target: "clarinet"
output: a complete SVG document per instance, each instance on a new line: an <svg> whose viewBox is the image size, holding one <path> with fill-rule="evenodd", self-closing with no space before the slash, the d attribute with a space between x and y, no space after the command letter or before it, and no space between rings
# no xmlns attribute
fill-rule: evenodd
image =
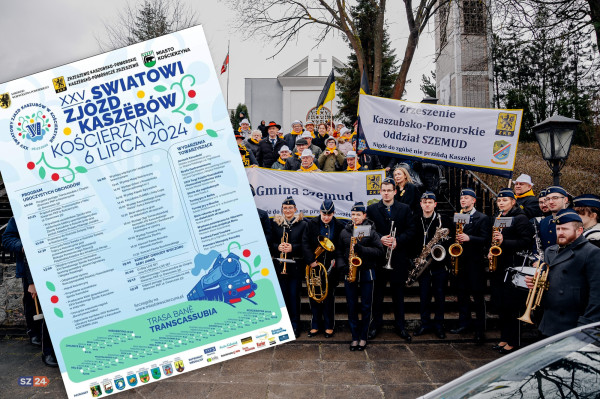
<svg viewBox="0 0 600 399"><path fill-rule="evenodd" d="M541 241L537 227L537 223L534 223L535 235L535 239L537 254L540 262L541 264L544 260L544 252L541 245Z"/></svg>

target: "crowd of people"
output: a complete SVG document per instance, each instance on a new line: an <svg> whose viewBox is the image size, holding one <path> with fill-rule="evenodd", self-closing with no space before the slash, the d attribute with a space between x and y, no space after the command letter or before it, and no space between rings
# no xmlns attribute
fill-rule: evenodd
<svg viewBox="0 0 600 399"><path fill-rule="evenodd" d="M335 203L329 199L322 202L319 216L307 220L297 209L293 197L286 198L282 205L282 213L271 220L263 213L263 224L284 298L296 336L301 335L300 314L301 283L305 278L305 267L314 268L323 263L329 279L328 292L324 301L309 300L312 316L308 337L323 333L326 339L335 335L334 290L340 281L344 285L352 340L349 346L350 351L364 350L368 341L376 337L382 328L384 289L390 284L396 334L408 342L415 336L432 333L441 339L447 338L444 322L446 292L451 274L459 306L458 325L449 332L456 334L472 332L475 343L485 343L486 307L484 296L489 275L492 289L492 302L499 315L500 339L492 348L503 354L510 353L520 346L519 316L525 311L527 294L540 270L549 270L547 291L535 318L542 336L550 336L577 326L600 320L600 197L590 194L573 197L561 186L551 186L534 195L532 179L527 175L520 175L513 188L503 188L497 195L498 214L493 219L476 209L477 197L473 188L463 188L460 194L460 210L453 219L437 212L437 198L434 192L407 189L407 169L399 168L380 184L381 200L368 206L357 201L352 208L350 221L346 223L335 218ZM421 324L412 334L405 329L404 295L408 275L423 255L428 265L419 277ZM450 239L440 240L445 255L434 257L427 251L439 230L446 228ZM336 247L315 259L315 251L323 237L328 237ZM518 266L525 266L529 271L536 270L535 276ZM520 272L525 283L518 284ZM541 261L546 263L535 270Z"/></svg>

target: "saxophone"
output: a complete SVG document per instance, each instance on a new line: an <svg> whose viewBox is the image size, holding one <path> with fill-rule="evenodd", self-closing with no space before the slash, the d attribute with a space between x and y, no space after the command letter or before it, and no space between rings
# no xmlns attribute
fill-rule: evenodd
<svg viewBox="0 0 600 399"><path fill-rule="evenodd" d="M490 253L492 255L489 261L489 272L495 272L497 268L497 257L502 254L502 250L499 244L497 239L493 239L491 244ZM493 226L493 234L497 232L501 232L503 229L497 226ZM501 217L502 213L500 213L497 218L498 219Z"/></svg>
<svg viewBox="0 0 600 399"><path fill-rule="evenodd" d="M449 248L449 253L451 257L451 273L456 276L458 273L458 257L462 254L463 250L461 245L458 240L458 235L463 233L463 223L456 223L456 238L455 242Z"/></svg>
<svg viewBox="0 0 600 399"><path fill-rule="evenodd" d="M363 236L359 236L357 237L351 237L350 249L349 256L349 271L346 277L346 281L351 283L356 281L357 274L358 268L362 264L362 260L360 257L356 256L354 252L354 248L356 244Z"/></svg>
<svg viewBox="0 0 600 399"><path fill-rule="evenodd" d="M409 271L406 286L408 287L414 284L422 273L427 269L434 257L429 257L433 249L437 246L439 241L447 239L450 231L446 228L442 228L438 227L433 238L426 244L421 253L414 261L415 267ZM441 260L443 257L437 259Z"/></svg>

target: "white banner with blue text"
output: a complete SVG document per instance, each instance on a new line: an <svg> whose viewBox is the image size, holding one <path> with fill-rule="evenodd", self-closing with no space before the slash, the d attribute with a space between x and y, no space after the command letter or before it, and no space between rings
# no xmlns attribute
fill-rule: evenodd
<svg viewBox="0 0 600 399"><path fill-rule="evenodd" d="M257 208L265 210L270 217L281 213L281 204L289 195L293 198L299 211L310 217L319 215L319 209L324 199L330 199L334 202L336 218L350 218L350 211L355 202L362 201L366 206L380 200L380 185L385 176L384 170L345 172L307 172L285 171L261 168L246 168L248 179L255 191L255 200Z"/></svg>
<svg viewBox="0 0 600 399"><path fill-rule="evenodd" d="M522 110L510 110L461 107L409 102L360 94L359 110L361 137L365 142L358 145L366 145L366 152L436 163L474 170L510 178L514 167L522 117Z"/></svg>

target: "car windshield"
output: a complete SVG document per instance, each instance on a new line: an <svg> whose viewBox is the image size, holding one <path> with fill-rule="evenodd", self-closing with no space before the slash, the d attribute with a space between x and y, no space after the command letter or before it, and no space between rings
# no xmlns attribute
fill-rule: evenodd
<svg viewBox="0 0 600 399"><path fill-rule="evenodd" d="M519 356L499 366L484 372L469 380L442 393L440 398L492 398L496 399L503 398L519 399L523 398L596 398L600 389L600 328L585 330L540 348L523 356Z"/></svg>

